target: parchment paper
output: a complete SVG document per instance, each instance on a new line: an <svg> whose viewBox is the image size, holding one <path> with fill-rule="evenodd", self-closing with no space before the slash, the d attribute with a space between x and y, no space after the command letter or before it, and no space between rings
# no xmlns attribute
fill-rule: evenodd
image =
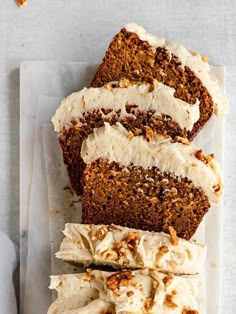
<svg viewBox="0 0 236 314"><path fill-rule="evenodd" d="M53 113L60 103L61 97L45 96L39 96L37 103L36 123L34 145L34 156L30 198L29 215L29 230L26 286L25 289L25 308L24 313L29 314L33 313L37 314L46 313L48 307L51 302L51 293L47 288L49 281L48 275L67 272L78 271L73 267L69 267L54 258L54 253L58 250L62 235L61 231L64 227L64 222L76 222L80 220L81 210L77 198L70 192L68 178L62 160L60 148L57 142L57 136L54 132L52 126L49 122ZM199 242L208 244L208 253L207 260L205 264L205 272L202 273L199 297L199 301L201 309L201 313L213 314L217 313L218 299L220 294L219 285L220 280L219 269L220 264L221 228L221 217L222 205L210 209L206 218L201 224L195 237ZM221 165L223 156L223 120L213 118L195 140L198 146L203 148L208 152L214 152ZM223 82L224 72L222 68L214 68L214 73L222 83Z"/></svg>

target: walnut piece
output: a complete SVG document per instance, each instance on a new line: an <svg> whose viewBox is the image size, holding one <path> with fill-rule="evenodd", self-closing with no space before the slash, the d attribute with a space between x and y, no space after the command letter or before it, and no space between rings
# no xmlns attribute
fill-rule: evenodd
<svg viewBox="0 0 236 314"><path fill-rule="evenodd" d="M200 149L201 150L197 150L196 154L195 152L195 157L206 164L208 164L215 156L214 154L204 155L203 151Z"/></svg>
<svg viewBox="0 0 236 314"><path fill-rule="evenodd" d="M173 295L169 294L166 294L164 302L165 305L170 308L174 308L178 307L178 305L174 303L172 299L173 299Z"/></svg>
<svg viewBox="0 0 236 314"><path fill-rule="evenodd" d="M107 278L107 287L111 290L113 291L118 289L121 286L127 286L131 283L132 277L132 273L129 271L121 271L112 275Z"/></svg>
<svg viewBox="0 0 236 314"><path fill-rule="evenodd" d="M169 226L169 230L170 236L171 244L175 246L176 245L178 245L179 239L174 228L171 226Z"/></svg>
<svg viewBox="0 0 236 314"><path fill-rule="evenodd" d="M145 130L145 134L148 141L152 141L154 138L154 133L152 129L148 126L146 126L144 128Z"/></svg>
<svg viewBox="0 0 236 314"><path fill-rule="evenodd" d="M27 4L27 0L17 0L18 5L21 7L25 7Z"/></svg>
<svg viewBox="0 0 236 314"><path fill-rule="evenodd" d="M130 141L134 136L134 135L132 131L129 131L127 135L127 137Z"/></svg>
<svg viewBox="0 0 236 314"><path fill-rule="evenodd" d="M117 260L118 258L118 253L115 251L111 249L107 249L107 250L101 252L101 257L103 257L105 259L113 260Z"/></svg>
<svg viewBox="0 0 236 314"><path fill-rule="evenodd" d="M121 79L119 82L119 87L123 88L127 88L129 86L133 84L127 79Z"/></svg>
<svg viewBox="0 0 236 314"><path fill-rule="evenodd" d="M140 235L138 232L129 232L122 240L122 242L124 242L130 250L134 250L138 246L140 239L141 236Z"/></svg>
<svg viewBox="0 0 236 314"><path fill-rule="evenodd" d="M167 277L166 275L163 279L163 281L165 288L166 290L166 288L171 282L173 278L172 277L167 275Z"/></svg>
<svg viewBox="0 0 236 314"><path fill-rule="evenodd" d="M125 294L127 294L127 297L131 297L134 293L133 291L129 291Z"/></svg>
<svg viewBox="0 0 236 314"><path fill-rule="evenodd" d="M175 136L174 140L173 141L173 142L177 142L181 143L185 145L188 145L189 144L189 140L186 138L179 136Z"/></svg>
<svg viewBox="0 0 236 314"><path fill-rule="evenodd" d="M166 246L161 246L159 249L159 254L160 252L162 256L163 255L167 253L168 251L168 247Z"/></svg>
<svg viewBox="0 0 236 314"><path fill-rule="evenodd" d="M95 235L98 240L103 240L108 231L107 227L105 226L101 226L101 228L100 226L98 230L97 230Z"/></svg>
<svg viewBox="0 0 236 314"><path fill-rule="evenodd" d="M137 136L142 134L142 132L143 134L142 129L136 128L133 130L134 135Z"/></svg>

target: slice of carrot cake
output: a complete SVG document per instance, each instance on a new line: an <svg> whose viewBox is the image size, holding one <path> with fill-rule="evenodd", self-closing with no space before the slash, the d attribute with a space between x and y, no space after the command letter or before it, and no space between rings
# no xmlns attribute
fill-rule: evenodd
<svg viewBox="0 0 236 314"><path fill-rule="evenodd" d="M210 68L206 57L202 57L196 52L189 51L181 45L167 40L163 38L159 38L146 32L143 28L134 23L130 23L123 28L112 40L102 62L97 71L91 83L91 87L99 87L111 81L118 80L125 78L132 81L150 82L155 79L164 84L175 89L174 96L190 104L195 104L198 98L200 102L200 117L194 126L192 130L188 130L188 139L191 140L205 124L214 113L221 116L225 112L228 102L223 92L216 81L212 80L209 74Z"/></svg>
<svg viewBox="0 0 236 314"><path fill-rule="evenodd" d="M50 288L55 289L58 293L58 297L50 307L47 314L88 313L92 314L103 313L109 313L113 314L120 313L140 314L144 313L149 314L162 313L185 314L198 314L199 312L196 297L198 293L197 286L197 278L194 276L178 276L168 275L155 271L141 270L133 271L125 270L118 272L108 272L97 270L88 270L87 273L51 276L51 283Z"/></svg>
<svg viewBox="0 0 236 314"><path fill-rule="evenodd" d="M179 137L174 140L169 137L153 134L149 142L142 136L134 136L119 123L112 126L106 122L104 127L98 128L83 141L81 152L81 156L86 166L83 175L83 189L82 200L83 212L82 217L83 223L94 224L114 224L144 230L168 232L169 226L172 226L180 237L187 239L191 238L211 204L219 202L222 191L222 183L217 163L213 160L214 154L205 156L203 152L185 139Z"/></svg>
<svg viewBox="0 0 236 314"><path fill-rule="evenodd" d="M206 253L206 246L182 239L175 236L173 229L170 228L171 234L150 232L113 225L101 225L71 224L66 224L64 232L65 237L61 243L60 250L56 253L56 257L61 259L66 262L78 265L104 265L111 266L115 268L140 269L155 269L163 272L175 274L189 274L194 275L201 271L204 261Z"/></svg>
<svg viewBox="0 0 236 314"><path fill-rule="evenodd" d="M80 157L80 152L82 143L93 130L94 128L103 126L105 121L112 124L119 122L129 131L136 135L144 134L149 139L151 132L167 134L173 137L178 136L187 136L187 132L193 128L195 122L199 119L200 113L198 99L193 106L180 99L174 97L174 89L156 81L151 84L133 84L127 81L114 82L103 87L99 88L86 88L70 95L64 100L52 119L55 129L59 134L59 141L62 148L64 160L67 167L72 186L77 194L81 194L82 190L80 179L84 166L84 164Z"/></svg>

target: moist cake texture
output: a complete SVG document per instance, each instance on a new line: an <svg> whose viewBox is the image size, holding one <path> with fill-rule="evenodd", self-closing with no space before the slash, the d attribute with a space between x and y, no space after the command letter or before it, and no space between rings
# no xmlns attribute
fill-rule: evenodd
<svg viewBox="0 0 236 314"><path fill-rule="evenodd" d="M130 23L123 28L112 40L102 62L97 71L91 83L91 87L99 87L111 81L118 80L125 78L131 81L151 82L155 79L162 83L175 89L175 97L183 100L191 104L195 104L197 99L200 101L200 118L195 124L193 129L188 131L187 136L189 140L193 139L200 130L210 118L214 112L219 115L223 115L228 105L228 101L217 83L210 78L209 71L209 65L206 58L202 58L198 53L189 51L179 44L169 42L162 38L159 38L147 33L142 27L134 23Z"/></svg>
<svg viewBox="0 0 236 314"><path fill-rule="evenodd" d="M66 224L64 232L65 237L62 242L59 252L56 253L56 257L64 261L78 265L107 265L116 268L143 269L155 269L163 272L175 274L189 274L193 275L199 273L202 267L206 253L206 247L197 243L181 239L175 236L172 229L171 235L164 233L155 233L113 225L96 225L74 224Z"/></svg>
<svg viewBox="0 0 236 314"><path fill-rule="evenodd" d="M186 314L199 314L196 298L198 292L196 287L197 283L197 278L193 276L178 276L168 275L155 271L141 270L133 271L125 270L118 272L107 272L96 270L92 271L90 270L86 273L51 276L51 283L50 288L58 291L58 297L48 310L48 314L67 314L68 312L79 313L90 313L94 314L101 313L109 313L113 314L120 313L140 314L144 313L149 314L161 313Z"/></svg>
<svg viewBox="0 0 236 314"><path fill-rule="evenodd" d="M180 237L187 239L191 238L211 204L219 202L222 191L222 183L217 164L213 159L213 155L205 156L201 150L186 142L186 139L179 138L177 143L168 137L159 136L148 143L142 136L130 137L126 129L119 123L113 126L106 123L104 127L95 130L82 144L81 156L86 165L83 177L83 187L82 202L83 208L82 219L83 223L94 224L113 224L144 230L168 232L169 226L172 226Z"/></svg>

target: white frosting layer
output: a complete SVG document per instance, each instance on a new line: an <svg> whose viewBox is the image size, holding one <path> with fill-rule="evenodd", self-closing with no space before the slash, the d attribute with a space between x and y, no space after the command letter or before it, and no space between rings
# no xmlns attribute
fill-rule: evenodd
<svg viewBox="0 0 236 314"><path fill-rule="evenodd" d="M193 242L180 239L177 245L172 245L170 235L163 233L151 232L138 230L117 226L92 225L78 224L66 224L64 232L65 236L61 245L59 252L56 253L56 257L68 262L73 262L87 265L91 264L104 265L108 265L119 268L126 268L137 269L142 268L157 269L163 272L178 274L196 274L200 272L203 265L206 253L206 246L200 245Z"/></svg>
<svg viewBox="0 0 236 314"><path fill-rule="evenodd" d="M126 112L126 104L133 104L137 105L136 110L155 110L158 115L163 114L168 115L183 129L192 130L194 123L200 118L199 103L197 99L196 104L191 105L179 99L174 97L175 90L161 83L156 82L153 88L149 84L135 85L131 85L125 88L119 87L113 87L109 85L99 88L85 88L78 92L72 94L62 101L61 106L57 109L56 113L52 119L54 125L55 131L60 132L64 126L69 126L72 119L76 119L79 126L81 125L80 119L82 118L84 113L98 108L102 115L106 115L99 109L112 109L112 112L108 115L115 115L117 110L121 110L120 114L120 118L133 115Z"/></svg>
<svg viewBox="0 0 236 314"><path fill-rule="evenodd" d="M192 276L185 277L183 276L167 276L156 271L151 272L147 270L131 271L112 273L95 270L87 274L75 274L52 276L50 288L58 291L58 298L50 307L48 314L77 314L105 313L109 310L113 313L141 314L145 313L150 314L162 313L163 314L182 314L184 309L199 310L195 299L197 295L197 278ZM112 282L110 275L114 275ZM121 274L123 274L123 281L118 278L122 278ZM89 303L90 298L92 299Z"/></svg>
<svg viewBox="0 0 236 314"><path fill-rule="evenodd" d="M155 52L156 48L160 47L164 48L180 60L182 68L186 66L190 68L201 81L203 85L208 91L212 98L215 105L214 109L216 114L220 116L224 115L228 108L228 100L219 86L217 82L212 80L209 74L210 68L208 62L203 61L202 57L197 53L192 53L183 46L179 44L172 42L168 41L163 38L159 38L151 34L147 33L143 27L138 25L134 23L130 23L125 26L126 30L130 32L136 33L141 40L146 41L153 47L153 51Z"/></svg>
<svg viewBox="0 0 236 314"><path fill-rule="evenodd" d="M196 187L201 187L208 196L210 201L215 203L219 202L222 191L222 183L218 165L213 159L207 164L206 164L194 156L199 149L192 144L184 144L177 142L173 143L171 139L159 136L150 143L143 136L135 136L129 140L127 130L119 123L112 126L105 122L105 126L94 130L82 144L81 152L81 156L86 164L90 163L101 158L110 162L114 161L126 167L131 164L145 168L157 167L163 172L168 172L177 176L184 178L186 177L193 182Z"/></svg>

